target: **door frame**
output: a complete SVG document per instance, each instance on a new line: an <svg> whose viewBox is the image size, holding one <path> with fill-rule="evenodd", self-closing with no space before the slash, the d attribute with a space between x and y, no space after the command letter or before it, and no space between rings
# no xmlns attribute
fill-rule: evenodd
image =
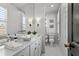
<svg viewBox="0 0 79 59"><path fill-rule="evenodd" d="M68 3L68 43L74 42L73 41L73 3ZM70 49L71 51L71 47L69 47L68 50L68 56L74 56L72 55Z"/></svg>

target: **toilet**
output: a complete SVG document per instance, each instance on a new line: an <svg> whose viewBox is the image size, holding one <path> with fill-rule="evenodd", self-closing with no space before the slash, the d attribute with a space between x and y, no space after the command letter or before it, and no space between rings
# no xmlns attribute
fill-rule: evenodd
<svg viewBox="0 0 79 59"><path fill-rule="evenodd" d="M54 42L55 40L53 39L49 39L50 45L51 46L53 47L54 46Z"/></svg>

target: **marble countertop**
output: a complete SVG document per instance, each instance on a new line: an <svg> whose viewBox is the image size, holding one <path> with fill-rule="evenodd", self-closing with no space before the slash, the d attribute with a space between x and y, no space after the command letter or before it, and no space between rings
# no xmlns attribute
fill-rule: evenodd
<svg viewBox="0 0 79 59"><path fill-rule="evenodd" d="M12 49L5 48L5 45L1 46L0 47L0 56L12 56L21 51L25 48L27 47L35 41L37 40L35 39L39 36L36 36L32 38L31 39L30 41L26 41L20 42L24 45L15 50L10 50Z"/></svg>
<svg viewBox="0 0 79 59"><path fill-rule="evenodd" d="M6 48L5 49L5 45L1 46L0 52L0 56L12 56L21 51L25 48L29 46L30 44L29 40L28 42L23 42L23 46L19 47L18 49L14 50Z"/></svg>

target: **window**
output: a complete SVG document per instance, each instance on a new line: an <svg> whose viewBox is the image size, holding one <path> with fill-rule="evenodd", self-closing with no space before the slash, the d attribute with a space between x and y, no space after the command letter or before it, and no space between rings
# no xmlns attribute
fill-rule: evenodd
<svg viewBox="0 0 79 59"><path fill-rule="evenodd" d="M26 30L26 19L24 15L23 14L22 21L22 30Z"/></svg>
<svg viewBox="0 0 79 59"><path fill-rule="evenodd" d="M0 8L0 35L8 33L7 32L7 10L5 8L1 7Z"/></svg>

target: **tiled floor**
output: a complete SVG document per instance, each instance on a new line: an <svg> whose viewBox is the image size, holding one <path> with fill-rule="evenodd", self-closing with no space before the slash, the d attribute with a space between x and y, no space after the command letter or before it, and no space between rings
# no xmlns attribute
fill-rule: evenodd
<svg viewBox="0 0 79 59"><path fill-rule="evenodd" d="M53 46L47 45L45 47L45 54L42 54L42 56L63 56L63 55L60 50L58 46L57 45Z"/></svg>

